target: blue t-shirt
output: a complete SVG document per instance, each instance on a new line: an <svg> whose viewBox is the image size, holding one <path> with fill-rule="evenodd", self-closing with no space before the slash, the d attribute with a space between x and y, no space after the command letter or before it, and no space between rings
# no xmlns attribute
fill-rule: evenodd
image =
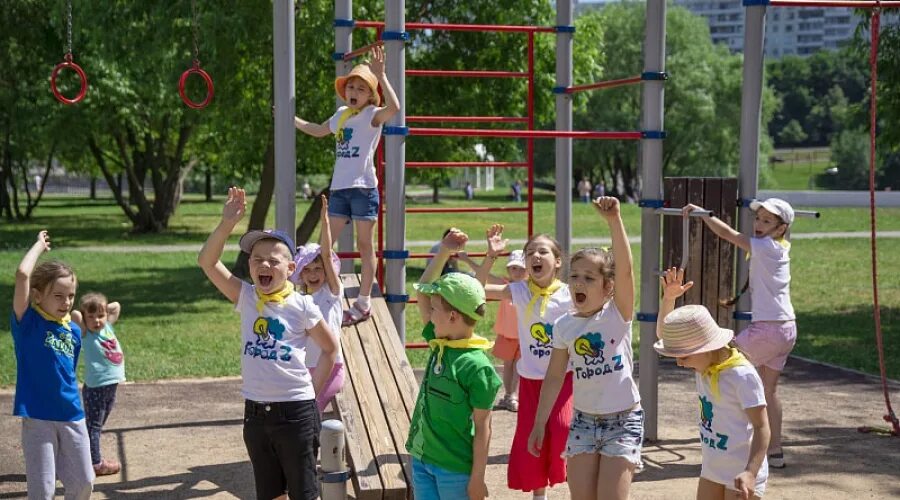
<svg viewBox="0 0 900 500"><path fill-rule="evenodd" d="M19 322L11 313L11 328L16 355L17 369L16 389L13 414L17 416L54 421L75 421L84 419L84 413L78 389L76 367L81 348L81 329L73 322L69 323L71 330L67 330L60 324L45 319L30 305Z"/></svg>
<svg viewBox="0 0 900 500"><path fill-rule="evenodd" d="M100 332L85 331L82 344L85 363L84 382L90 389L118 383L125 381L124 357L122 349L111 324L107 323Z"/></svg>

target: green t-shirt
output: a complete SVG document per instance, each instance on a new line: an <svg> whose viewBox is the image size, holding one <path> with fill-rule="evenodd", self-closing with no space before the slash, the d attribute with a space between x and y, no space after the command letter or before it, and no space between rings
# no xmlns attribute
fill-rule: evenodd
<svg viewBox="0 0 900 500"><path fill-rule="evenodd" d="M438 366L438 350L432 350L424 375L410 427L406 448L409 453L423 462L454 472L467 474L471 473L473 457L472 446L475 430L472 414L474 408L491 410L501 381L483 348L446 348ZM427 342L435 338L433 323L428 322L423 331L423 336Z"/></svg>

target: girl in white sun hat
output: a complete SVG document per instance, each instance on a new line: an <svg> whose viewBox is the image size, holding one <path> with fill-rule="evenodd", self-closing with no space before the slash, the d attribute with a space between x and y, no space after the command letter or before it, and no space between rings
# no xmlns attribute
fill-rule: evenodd
<svg viewBox="0 0 900 500"><path fill-rule="evenodd" d="M794 211L788 202L777 198L770 198L763 201L754 201L749 205L755 216L752 234L741 234L716 217L703 218L704 222L717 236L747 252L749 256L749 279L744 289L750 289L752 309L752 322L736 337L735 342L758 371L764 386L767 404L767 411L772 433L768 451L768 458L771 468L785 468L781 437L782 417L782 406L777 391L778 381L796 341L797 331L795 316L790 297L790 243L787 239L787 232L794 219ZM738 300L734 298L722 301L723 305L731 306ZM688 204L684 209L686 213L698 207Z"/></svg>
<svg viewBox="0 0 900 500"><path fill-rule="evenodd" d="M492 353L496 357L503 360L503 385L505 394L498 404L499 407L517 413L519 405L517 393L518 383L518 375L516 371L516 364L521 355L518 337L518 321L515 307L510 299L504 299L500 302L494 327L494 331L497 335ZM515 250L510 253L506 266L507 274L507 283L518 282L524 282L528 277L523 250Z"/></svg>
<svg viewBox="0 0 900 500"><path fill-rule="evenodd" d="M683 285L683 270L670 268L660 280L664 290L657 321L657 341L653 347L662 355L676 358L677 365L695 370L696 382L700 405L700 428L702 455L702 464L697 496L697 500L760 499L764 493L768 475L766 452L770 435L763 384L757 372L738 349L729 346L734 332L718 326L705 306L689 305L675 309L675 300L693 286L693 281Z"/></svg>

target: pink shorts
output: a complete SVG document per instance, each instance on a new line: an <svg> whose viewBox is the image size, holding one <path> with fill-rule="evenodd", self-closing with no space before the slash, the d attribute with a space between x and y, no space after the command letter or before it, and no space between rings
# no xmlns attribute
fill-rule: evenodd
<svg viewBox="0 0 900 500"><path fill-rule="evenodd" d="M334 397L338 393L342 390L344 384L345 374L344 364L335 362L331 375L327 381L321 393L316 395L316 401L320 415L327 405ZM310 375L315 373L316 367L309 367Z"/></svg>
<svg viewBox="0 0 900 500"><path fill-rule="evenodd" d="M512 339L499 334L497 337L492 351L493 355L502 360L507 361L513 361L518 360L521 356L519 343L518 339Z"/></svg>
<svg viewBox="0 0 900 500"><path fill-rule="evenodd" d="M783 371L788 357L794 347L796 340L797 330L795 321L775 322L753 322L736 337L735 342L739 349L744 352L750 362L755 366L764 366L777 371Z"/></svg>

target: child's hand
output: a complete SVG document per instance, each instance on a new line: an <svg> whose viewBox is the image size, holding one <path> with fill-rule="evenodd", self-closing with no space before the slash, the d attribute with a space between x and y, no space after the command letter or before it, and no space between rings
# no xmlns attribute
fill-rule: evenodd
<svg viewBox="0 0 900 500"><path fill-rule="evenodd" d="M49 234L47 230L42 230L37 234L36 244L40 245L42 252L50 251L51 247L50 246L50 241Z"/></svg>
<svg viewBox="0 0 900 500"><path fill-rule="evenodd" d="M607 219L614 219L620 217L620 204L617 198L609 196L605 196L603 197L599 197L593 201L593 204L600 214Z"/></svg>
<svg viewBox="0 0 900 500"><path fill-rule="evenodd" d="M749 500L754 494L756 479L751 473L750 471L745 470L734 479L734 485L738 492L737 497L745 500Z"/></svg>
<svg viewBox="0 0 900 500"><path fill-rule="evenodd" d="M243 217L246 209L246 199L245 192L243 189L236 187L230 187L228 193L228 197L224 205L222 219L227 222L236 223Z"/></svg>
<svg viewBox="0 0 900 500"><path fill-rule="evenodd" d="M663 288L663 294L664 298L674 300L681 296L694 285L693 280L683 285L682 285L684 278L684 269L683 269L673 267L666 270L664 275L659 279Z"/></svg>
<svg viewBox="0 0 900 500"><path fill-rule="evenodd" d="M704 208L694 204L688 204L684 206L682 210L683 216L688 216L692 211L697 210L705 210Z"/></svg>
<svg viewBox="0 0 900 500"><path fill-rule="evenodd" d="M504 226L501 224L494 224L486 231L487 247L487 255L492 258L496 258L498 254L504 251L510 239L503 239L503 233Z"/></svg>
<svg viewBox="0 0 900 500"><path fill-rule="evenodd" d="M470 480L467 487L468 498L471 500L482 500L488 496L488 490L486 484L483 479L477 479L473 477Z"/></svg>
<svg viewBox="0 0 900 500"><path fill-rule="evenodd" d="M452 252L457 252L463 250L468 240L468 236L463 232L456 228L451 228L449 232L441 241L441 245Z"/></svg>
<svg viewBox="0 0 900 500"><path fill-rule="evenodd" d="M385 75L385 56L383 47L380 45L376 45L370 50L371 60L368 64L371 71L377 76Z"/></svg>
<svg viewBox="0 0 900 500"><path fill-rule="evenodd" d="M541 453L541 449L544 439L544 427L535 425L530 433L527 444L527 449L529 453L536 457L540 457Z"/></svg>
<svg viewBox="0 0 900 500"><path fill-rule="evenodd" d="M330 224L328 214L328 207L329 205L327 197L323 194L321 194L320 197L322 205L320 212L320 216L321 230L323 231L327 230L330 231Z"/></svg>

